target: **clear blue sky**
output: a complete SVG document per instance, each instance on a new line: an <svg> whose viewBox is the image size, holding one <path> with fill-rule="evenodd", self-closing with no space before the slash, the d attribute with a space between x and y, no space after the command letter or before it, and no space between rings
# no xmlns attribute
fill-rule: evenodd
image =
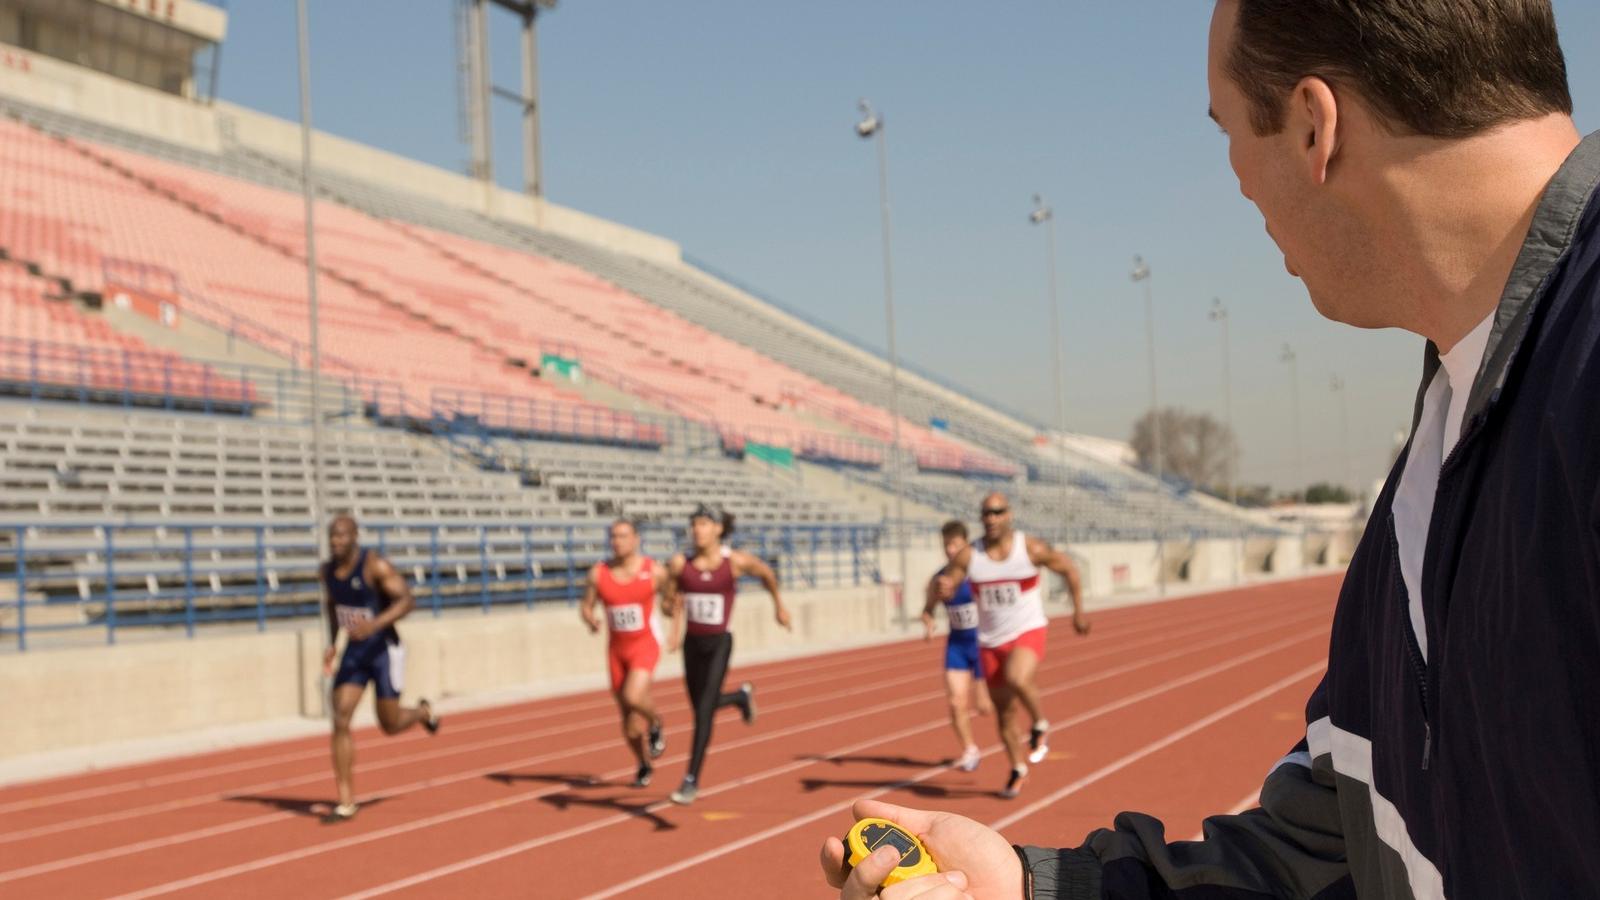
<svg viewBox="0 0 1600 900"><path fill-rule="evenodd" d="M1340 414L1328 380L1335 371L1347 382L1352 472L1362 482L1383 475L1396 431L1406 427L1421 360L1421 340L1398 332L1360 332L1319 319L1227 169L1224 139L1206 118L1205 43L1211 4L1202 0L959 4L937 0L785 3L742 0L567 0L540 21L546 193L558 202L672 238L692 253L780 300L878 346L883 340L876 172L872 150L852 135L857 97L869 97L888 119L901 354L975 390L1052 422L1044 234L1026 223L1032 193L1043 192L1057 209L1067 349L1068 425L1074 430L1124 438L1148 402L1142 302L1126 273L1136 252L1153 265L1161 402L1221 414L1220 333L1205 317L1213 295L1232 309L1235 404L1244 479L1289 485L1294 475L1289 382L1278 352L1289 341L1299 354L1306 479L1340 478ZM319 128L459 171L469 154L459 137L451 3L446 0L311 0L314 117ZM222 98L288 118L297 115L293 2L232 0L220 84ZM1600 129L1600 58L1600 9L1590 0L1555 0L1581 129ZM517 110L502 101L495 115L497 178L520 185ZM519 85L515 19L496 10L491 56L498 84Z"/></svg>

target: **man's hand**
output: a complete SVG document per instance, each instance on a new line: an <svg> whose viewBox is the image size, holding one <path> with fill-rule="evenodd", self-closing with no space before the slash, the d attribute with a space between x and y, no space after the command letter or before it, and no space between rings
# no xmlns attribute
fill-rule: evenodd
<svg viewBox="0 0 1600 900"><path fill-rule="evenodd" d="M325 650L323 656L323 672L325 676L333 676L335 669L334 663L336 655L336 649L331 643Z"/></svg>
<svg viewBox="0 0 1600 900"><path fill-rule="evenodd" d="M949 601L955 594L958 584L955 579L947 574L941 573L935 577L935 590L937 598L942 601Z"/></svg>
<svg viewBox="0 0 1600 900"><path fill-rule="evenodd" d="M775 617L778 624L786 630L792 631L792 621L788 608L780 603L776 605L775 613Z"/></svg>
<svg viewBox="0 0 1600 900"><path fill-rule="evenodd" d="M601 623L593 613L587 610L582 611L581 616L591 635L598 634L601 627Z"/></svg>
<svg viewBox="0 0 1600 900"><path fill-rule="evenodd" d="M966 817L948 813L914 810L877 801L865 800L855 802L852 812L855 819L874 817L885 818L918 835L941 872L879 890L879 885L899 861L893 849L881 849L847 874L844 869L845 849L839 838L827 838L821 852L821 867L829 886L840 890L840 900L907 900L912 897L934 900L969 897L975 900L1013 900L1021 896L1023 881L1021 863L1009 842L995 831Z"/></svg>
<svg viewBox="0 0 1600 900"><path fill-rule="evenodd" d="M358 642L366 639L372 635L375 631L374 622L369 620L354 622L346 627L347 638L351 642Z"/></svg>
<svg viewBox="0 0 1600 900"><path fill-rule="evenodd" d="M924 641L931 641L934 635L935 625L935 618L931 613L925 610L921 614L921 619L925 630Z"/></svg>
<svg viewBox="0 0 1600 900"><path fill-rule="evenodd" d="M1075 609L1073 616L1073 626L1077 634L1084 637L1090 633L1090 624L1087 618L1084 614L1081 609Z"/></svg>

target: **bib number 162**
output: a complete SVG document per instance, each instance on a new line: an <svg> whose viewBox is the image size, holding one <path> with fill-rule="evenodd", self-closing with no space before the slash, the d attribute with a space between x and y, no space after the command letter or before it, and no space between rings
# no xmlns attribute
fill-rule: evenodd
<svg viewBox="0 0 1600 900"><path fill-rule="evenodd" d="M1016 605L1020 602L1021 596L1020 586L1013 582L994 583L979 586L979 599L983 606L990 609L1001 608L1008 608Z"/></svg>

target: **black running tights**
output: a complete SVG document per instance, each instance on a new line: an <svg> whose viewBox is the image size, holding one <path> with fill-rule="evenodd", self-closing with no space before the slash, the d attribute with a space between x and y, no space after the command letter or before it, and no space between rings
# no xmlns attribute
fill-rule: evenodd
<svg viewBox="0 0 1600 900"><path fill-rule="evenodd" d="M725 632L718 634L686 634L683 647L685 679L688 694L695 717L692 751L687 772L697 780L711 736L715 714L720 707L739 705L743 696L737 692L723 693L721 689L731 656L732 634Z"/></svg>

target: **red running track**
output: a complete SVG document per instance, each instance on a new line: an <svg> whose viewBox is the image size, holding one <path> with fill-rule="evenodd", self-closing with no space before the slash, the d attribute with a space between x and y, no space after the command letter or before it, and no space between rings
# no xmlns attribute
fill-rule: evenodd
<svg viewBox="0 0 1600 900"><path fill-rule="evenodd" d="M354 822L323 827L316 816L333 794L325 740L307 738L0 789L0 895L7 897L371 897L534 896L538 897L827 896L815 863L822 839L847 827L850 801L865 795L959 812L1000 827L1013 841L1071 846L1125 808L1161 815L1174 839L1195 835L1203 816L1248 805L1267 770L1302 735L1302 703L1323 672L1337 576L1216 593L1096 614L1092 636L1078 639L1067 625L1053 626L1040 682L1052 728L1052 750L1015 801L996 797L1007 768L990 719L975 720L986 754L976 774L947 768L956 747L942 702L942 643L914 641L735 669L729 678L757 683L760 720L746 728L731 711L720 717L696 805L678 809L663 799L681 777L691 722L676 678L655 687L670 742L651 789L634 791L610 696L594 693L452 715L436 738L418 731L388 740L371 729L357 734L357 790L365 806Z"/></svg>

